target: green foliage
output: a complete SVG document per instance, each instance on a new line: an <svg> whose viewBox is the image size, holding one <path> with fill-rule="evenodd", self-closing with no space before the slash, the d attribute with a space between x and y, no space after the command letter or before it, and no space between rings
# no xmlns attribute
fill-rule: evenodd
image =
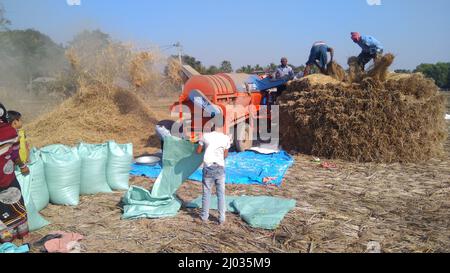
<svg viewBox="0 0 450 273"><path fill-rule="evenodd" d="M274 63L271 63L265 68L269 71L275 72L278 66Z"/></svg>
<svg viewBox="0 0 450 273"><path fill-rule="evenodd" d="M6 29L7 26L10 25L10 21L9 20L5 18L5 10L2 4L0 2L0 30L5 29Z"/></svg>
<svg viewBox="0 0 450 273"><path fill-rule="evenodd" d="M78 52L82 52L82 51L86 52L91 53L99 52L100 50L104 49L112 43L111 37L107 34L97 29L98 30L91 31L85 30L77 34L68 44L69 48L73 48Z"/></svg>
<svg viewBox="0 0 450 273"><path fill-rule="evenodd" d="M446 88L446 89L450 88L450 63L446 63L438 62L440 63L432 64L422 64L418 66L417 67L414 71L415 72L420 72L424 74L426 76L433 79L440 88Z"/></svg>
<svg viewBox="0 0 450 273"><path fill-rule="evenodd" d="M220 73L232 73L233 71L232 65L230 61L225 60L221 63L220 67L213 65L206 67L202 64L202 62L198 60L194 57L187 55L183 55L182 58L183 64L189 65L201 74L208 75L212 75ZM178 57L179 56L172 55L171 57L177 59ZM164 70L167 71L167 68Z"/></svg>
<svg viewBox="0 0 450 273"><path fill-rule="evenodd" d="M245 73L249 74L253 73L254 69L251 65L246 65L248 66L244 66L240 68L235 72L239 73Z"/></svg>
<svg viewBox="0 0 450 273"><path fill-rule="evenodd" d="M211 66L207 69L205 74L212 75L214 75L220 73L219 67L218 69L217 67L213 65Z"/></svg>
<svg viewBox="0 0 450 273"><path fill-rule="evenodd" d="M224 60L221 64L220 68L218 69L223 73L232 73L233 71L232 65L230 61Z"/></svg>
<svg viewBox="0 0 450 273"><path fill-rule="evenodd" d="M26 84L38 77L50 77L61 71L65 63L64 48L56 44L47 36L35 30L29 29L25 30L4 31L0 32L0 64L0 80L22 84Z"/></svg>
<svg viewBox="0 0 450 273"><path fill-rule="evenodd" d="M249 65L243 66L236 71L238 73L257 74L262 73L260 72L269 73L274 73L276 70L278 66L274 63L270 63L270 64L264 67L263 67L258 64L254 66ZM305 66L302 65L297 67L297 66L290 64L289 64L293 69L295 73L296 73L300 72L304 70Z"/></svg>
<svg viewBox="0 0 450 273"><path fill-rule="evenodd" d="M201 61L195 60L197 59L193 57L188 55L183 55L182 59L183 63L189 65L201 74L205 74L206 70L206 68L202 65ZM177 56L173 56L171 57L177 58Z"/></svg>
<svg viewBox="0 0 450 273"><path fill-rule="evenodd" d="M403 69L398 69L393 71L396 73L400 73L409 74L413 72L411 70Z"/></svg>

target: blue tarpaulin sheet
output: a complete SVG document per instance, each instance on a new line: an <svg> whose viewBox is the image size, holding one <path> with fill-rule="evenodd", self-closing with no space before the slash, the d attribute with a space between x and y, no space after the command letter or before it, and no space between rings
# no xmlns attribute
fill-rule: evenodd
<svg viewBox="0 0 450 273"><path fill-rule="evenodd" d="M271 78L260 79L256 76L255 76L251 78L251 82L253 82L256 86L258 90L265 90L281 86L285 84L290 80L286 79L269 79Z"/></svg>
<svg viewBox="0 0 450 273"><path fill-rule="evenodd" d="M228 158L226 160L226 184L240 184L263 185L273 185L280 186L287 169L295 162L289 154L284 151L272 154L262 154L250 151L240 153L230 153ZM145 176L151 178L157 178L160 173L162 168L159 164L152 166L134 164L132 167L131 175L140 176ZM190 180L198 181L202 181L202 169L200 168L189 177Z"/></svg>

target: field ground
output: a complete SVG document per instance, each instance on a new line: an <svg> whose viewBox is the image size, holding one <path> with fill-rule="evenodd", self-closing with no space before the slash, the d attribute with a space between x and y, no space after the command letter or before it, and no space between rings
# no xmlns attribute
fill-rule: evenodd
<svg viewBox="0 0 450 273"><path fill-rule="evenodd" d="M450 141L446 140L446 156L423 163L411 164L364 164L336 161L337 170L329 170L321 168L311 161L311 156L295 155L295 164L288 172L281 188L254 186L227 186L227 195L269 195L296 199L297 207L288 213L277 230L269 231L251 228L236 215L228 214L227 225L220 229L213 221L208 226L194 222L200 211L183 208L176 217L156 220L145 219L133 221L120 220L121 212L118 204L123 193L103 194L92 196L82 196L79 207L66 207L50 205L41 214L53 224L30 235L29 241L38 239L52 231L60 230L77 232L86 236L83 242L84 251L93 252L295 252L365 252L370 241L380 242L382 252L450 252ZM179 189L178 194L183 201L189 201L201 195L201 183L188 181ZM132 177L131 184L151 188L154 181L140 177ZM155 101L155 111L163 115L169 105L168 101Z"/></svg>

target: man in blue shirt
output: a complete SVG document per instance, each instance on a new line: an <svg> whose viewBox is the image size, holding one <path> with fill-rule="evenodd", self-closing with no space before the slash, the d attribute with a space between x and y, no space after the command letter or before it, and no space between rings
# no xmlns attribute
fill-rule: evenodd
<svg viewBox="0 0 450 273"><path fill-rule="evenodd" d="M293 80L295 76L294 72L292 67L288 65L288 60L284 56L281 60L281 65L277 67L277 69L275 75L275 79L278 80L287 80L285 81ZM287 89L287 87L284 83L283 85L277 87L277 96L281 95L281 93Z"/></svg>
<svg viewBox="0 0 450 273"><path fill-rule="evenodd" d="M275 78L278 79L285 79L292 80L294 77L294 72L291 66L288 65L288 61L287 58L283 57L281 60L281 65L277 67L276 73L275 74Z"/></svg>
<svg viewBox="0 0 450 273"><path fill-rule="evenodd" d="M302 76L307 76L310 72L311 66L315 65L320 69L321 73L326 74L326 66L328 62L328 58L327 53L330 52L331 60L332 63L334 56L334 49L328 46L325 42L319 41L320 42L315 42L312 47L311 50L308 62L306 63L306 67L304 71L304 75Z"/></svg>
<svg viewBox="0 0 450 273"><path fill-rule="evenodd" d="M381 43L373 37L368 35L361 35L357 32L351 32L351 39L362 48L362 52L358 57L358 63L364 71L365 65L373 59L375 61L379 59L382 55L384 49Z"/></svg>

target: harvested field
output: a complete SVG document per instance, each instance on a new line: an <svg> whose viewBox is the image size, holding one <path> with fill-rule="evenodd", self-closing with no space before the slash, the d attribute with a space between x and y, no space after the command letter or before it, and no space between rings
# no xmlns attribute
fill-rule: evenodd
<svg viewBox="0 0 450 273"><path fill-rule="evenodd" d="M2 102L8 110L15 110L19 111L22 115L23 120L25 124L30 122L42 115L47 113L60 104L62 100L61 98L54 96L41 96L31 93L19 88L4 88L0 87L0 102Z"/></svg>
<svg viewBox="0 0 450 273"><path fill-rule="evenodd" d="M34 233L27 239L33 241L53 231L60 230L77 232L86 236L82 242L84 251L92 253L105 252L146 252L151 253L178 252L199 252L263 253L270 252L282 253L313 252L366 252L368 243L374 241L380 243L382 252L450 252L450 141L446 140L444 157L417 164L403 164L351 163L344 161L333 161L337 166L336 170L323 169L311 161L311 157L306 155L294 155L296 162L288 172L281 188L254 186L244 186L228 185L226 190L228 195L269 195L297 199L297 207L287 215L277 230L269 231L251 228L236 215L228 213L228 224L220 230L215 223L205 226L193 222L201 211L182 208L176 217L163 219L124 221L120 219L121 211L118 205L124 193L102 194L82 197L79 207L68 207L51 205L41 212L53 224ZM183 201L189 201L201 195L201 186L199 182L187 181L177 193ZM151 188L153 180L140 177L133 177L130 184ZM172 100L155 102L159 113L163 114ZM216 219L218 213L212 212L212 220ZM447 125L450 131L450 121Z"/></svg>
<svg viewBox="0 0 450 273"><path fill-rule="evenodd" d="M311 160L311 156L300 154L294 156L296 162L288 172L281 187L246 186L226 185L227 195L267 195L297 199L297 207L286 216L277 230L271 231L250 228L239 216L228 213L227 224L220 229L213 221L208 225L201 225L195 221L201 211L182 208L176 217L160 219L121 220L121 210L119 204L124 192L118 192L81 197L80 205L76 207L50 205L40 213L53 224L31 234L27 241L35 241L53 231L61 230L80 233L86 237L82 242L83 252L98 253L109 252L113 253L144 252L150 253L191 252L263 253L270 252L284 253L329 252L367 252L368 244L375 241L380 244L382 252L450 252L450 142L447 138L442 156L425 162L404 164L355 163L339 160L333 161L338 167L333 170L322 168ZM77 141L77 131L99 128L97 132L109 132L117 141L134 142L136 154L143 152L155 152L160 142L145 142L145 137L153 134L154 120L169 118L168 108L173 99L156 99L149 104L143 104L136 99L123 101L114 99L118 93L127 95L118 97L135 98L124 91L111 91L108 96L85 92L65 102L65 106L37 120L28 127L31 140L36 139L43 145L60 139L70 145ZM190 201L201 194L201 183L188 181L176 192L181 200ZM330 82L341 85L339 81L323 75L313 75L308 78L308 86L315 84L319 86ZM48 120L60 120L58 126L68 126L60 132L57 126L40 134L38 122L45 127ZM130 184L150 188L155 181L142 177L133 177ZM122 128L120 123L110 122L120 117L127 126L136 126L136 136ZM96 111L107 111L108 120L91 119ZM93 131L91 140L84 137L84 141L103 142ZM107 122L116 129L110 131L101 126ZM423 96L422 92L410 92L409 97ZM97 109L101 102L111 106ZM122 110L131 110L126 115L118 115ZM212 212L212 220L216 220L217 212ZM135 120L141 121L141 125L132 125ZM83 100L84 96L93 96L93 99ZM48 140L43 136L51 138L53 132L55 138ZM64 122L63 117L68 118L71 122Z"/></svg>
<svg viewBox="0 0 450 273"><path fill-rule="evenodd" d="M323 169L311 161L309 156L301 155L295 156L296 163L289 171L281 188L250 186L227 186L227 195L269 195L297 199L297 207L287 215L277 230L267 231L249 228L237 215L228 214L228 225L220 229L213 223L205 227L193 221L200 211L182 209L176 217L157 220L120 221L121 212L118 206L122 193L106 194L82 197L79 207L64 207L51 205L41 212L53 225L32 234L29 239L34 240L52 231L61 230L77 232L86 236L83 243L86 252L245 252L365 252L369 241L380 242L382 252L450 252L450 142L446 141L446 158L433 160L420 164L402 164L350 163L342 161L334 161L338 168L334 170ZM200 196L202 186L196 182L186 182L177 193L184 202ZM154 181L136 176L131 183L150 188Z"/></svg>

